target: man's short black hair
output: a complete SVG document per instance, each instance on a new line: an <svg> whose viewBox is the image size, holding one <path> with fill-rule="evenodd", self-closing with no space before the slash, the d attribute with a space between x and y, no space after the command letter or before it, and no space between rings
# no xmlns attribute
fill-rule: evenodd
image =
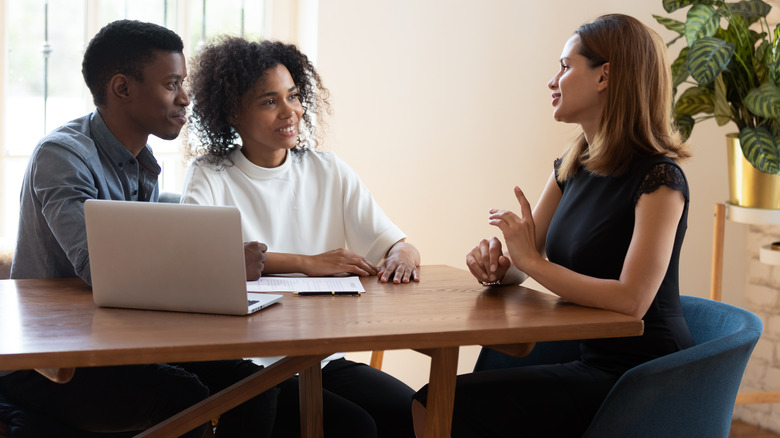
<svg viewBox="0 0 780 438"><path fill-rule="evenodd" d="M90 42L85 51L82 64L82 73L85 81L93 97L93 101L98 107L106 104L106 88L111 78L117 74L124 74L139 81L143 81L142 71L145 65L155 59L156 51L177 52L181 53L183 49L183 43L180 37L174 32L164 27L155 24L131 20L119 20L108 24L100 30Z"/></svg>

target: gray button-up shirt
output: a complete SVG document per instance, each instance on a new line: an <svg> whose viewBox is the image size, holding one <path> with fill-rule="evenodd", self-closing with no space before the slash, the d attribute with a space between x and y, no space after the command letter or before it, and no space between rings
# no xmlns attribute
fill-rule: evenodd
<svg viewBox="0 0 780 438"><path fill-rule="evenodd" d="M11 270L11 278L46 278L79 277L91 285L91 277L84 216L84 202L88 199L158 201L158 176L161 170L148 144L135 158L108 129L99 113L96 109L93 113L65 124L42 139L33 152L26 170L20 198L20 214L17 243Z"/></svg>

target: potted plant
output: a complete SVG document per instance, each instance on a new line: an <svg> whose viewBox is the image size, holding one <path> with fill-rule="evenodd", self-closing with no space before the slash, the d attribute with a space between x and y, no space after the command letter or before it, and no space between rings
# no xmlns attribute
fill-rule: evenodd
<svg viewBox="0 0 780 438"><path fill-rule="evenodd" d="M659 23L678 35L667 46L683 38L686 44L672 64L674 83L674 119L684 138L688 138L697 122L713 118L719 126L734 122L739 132L727 136L727 142L734 152L729 154L730 202L738 205L763 208L780 208L780 24L771 29L766 17L771 12L771 6L762 0L747 0L730 3L720 0L663 0L663 7L669 13L689 7L684 23L671 18L653 15ZM690 85L678 97L678 87L684 84Z"/></svg>

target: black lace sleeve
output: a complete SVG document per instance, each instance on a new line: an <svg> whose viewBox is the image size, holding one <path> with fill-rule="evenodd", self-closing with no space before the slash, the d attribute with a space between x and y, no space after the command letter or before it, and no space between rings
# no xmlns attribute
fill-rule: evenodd
<svg viewBox="0 0 780 438"><path fill-rule="evenodd" d="M666 186L674 190L681 191L686 201L689 201L689 194L687 181L681 169L675 164L668 162L662 162L652 166L645 176L640 184L638 189L634 196L633 203L635 206L642 194L648 194L653 192L661 186Z"/></svg>
<svg viewBox="0 0 780 438"><path fill-rule="evenodd" d="M562 160L562 158L556 158L554 162L554 175L556 179L556 181L562 192L564 188L564 184L561 183L559 179L559 173Z"/></svg>

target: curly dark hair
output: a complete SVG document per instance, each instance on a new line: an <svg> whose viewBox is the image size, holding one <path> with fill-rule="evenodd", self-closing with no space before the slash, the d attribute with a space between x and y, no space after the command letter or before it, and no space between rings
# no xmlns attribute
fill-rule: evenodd
<svg viewBox="0 0 780 438"><path fill-rule="evenodd" d="M94 104L99 107L107 104L107 86L111 78L117 74L124 74L142 82L143 78L142 71L147 64L155 59L157 50L162 51L183 53L183 43L180 37L174 32L164 27L155 24L132 20L119 20L108 24L99 31L88 44L83 57L82 66L82 72L85 82L93 97Z"/></svg>
<svg viewBox="0 0 780 438"><path fill-rule="evenodd" d="M193 106L189 129L197 135L200 144L190 144L189 156L205 155L214 163L222 164L231 152L236 149L239 135L229 121L229 116L239 110L245 95L253 89L257 80L262 77L266 70L282 65L286 67L298 89L304 111L302 118L304 126L297 146L293 148L293 152L300 153L311 147L315 148L321 143L314 124L315 117L318 125L323 126L322 114L331 112L328 100L329 92L322 84L320 77L307 57L296 46L276 41L248 41L239 37L222 36L202 49L193 62L194 68L190 80L190 93Z"/></svg>

